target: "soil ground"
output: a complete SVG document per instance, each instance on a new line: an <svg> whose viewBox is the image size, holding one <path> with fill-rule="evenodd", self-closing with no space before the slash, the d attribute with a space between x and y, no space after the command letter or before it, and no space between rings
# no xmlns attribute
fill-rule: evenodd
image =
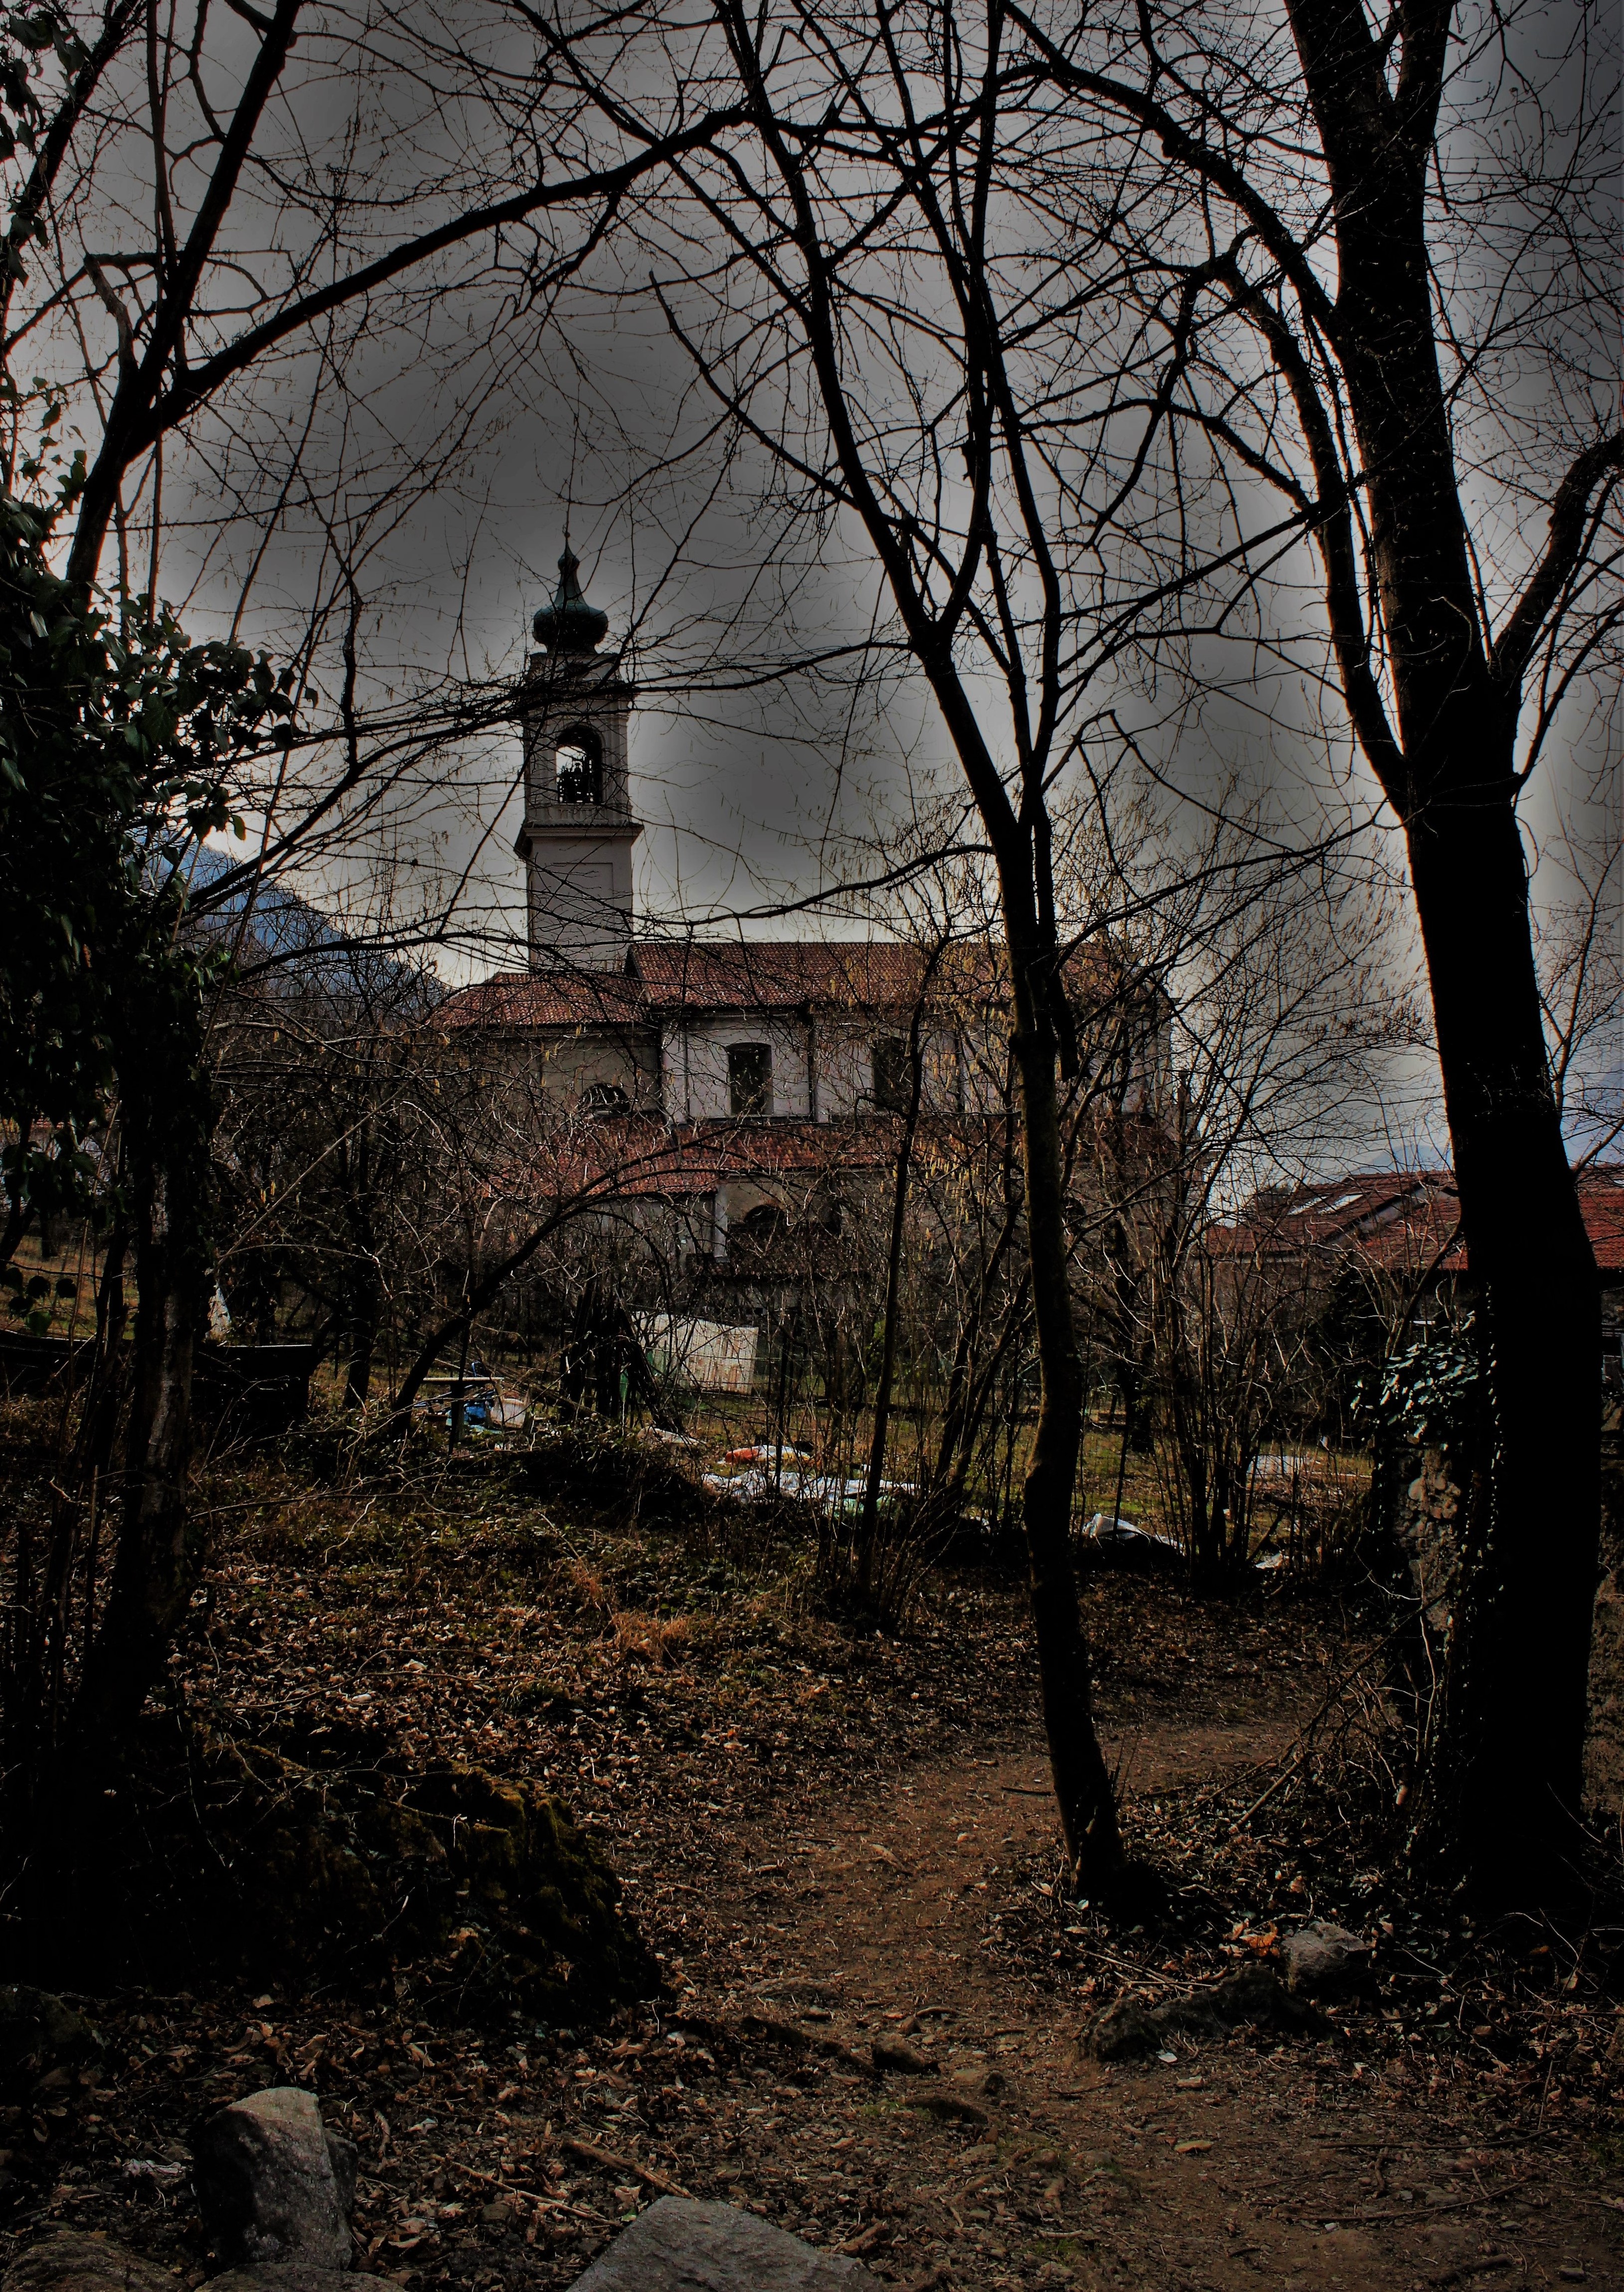
<svg viewBox="0 0 1624 2292"><path fill-rule="evenodd" d="M1019 1582L973 1569L933 1578L917 1630L894 1641L820 1620L807 1598L807 1554L764 1529L665 1531L528 1496L511 1477L471 1470L409 1497L341 1498L283 1487L231 1515L229 1545L176 1675L196 1715L248 1733L271 1717L375 1724L406 1748L471 1758L559 1791L605 1845L669 1977L670 1998L595 2029L447 2029L413 2002L261 1981L85 2000L109 2047L100 2087L15 2123L4 2256L52 2225L109 2230L199 2282L212 2264L184 2176L187 2128L200 2109L265 2084L303 2080L360 2148L359 2264L419 2291L568 2285L623 2220L668 2187L742 2203L905 2286L1402 2287L1624 2283L1624 2023L1606 1934L1422 1933L1339 1852L1335 1809L1284 1788L1263 1826L1234 1822L1267 1788L1359 1644L1359 1619L1302 1596L1202 1605L1159 1583L1101 1577L1088 1590L1105 1734L1125 1781L1124 1820L1172 1879L1179 1914L1164 1934L1113 1926L1063 1896ZM1331 2014L1323 2037L1176 2043L1142 2066L1100 2066L1083 2043L1094 2013L1122 1991L1162 1994L1272 1947L1290 1915L1351 1921L1377 1943L1377 1983ZM874 2041L899 2041L935 2068L875 2073Z"/></svg>

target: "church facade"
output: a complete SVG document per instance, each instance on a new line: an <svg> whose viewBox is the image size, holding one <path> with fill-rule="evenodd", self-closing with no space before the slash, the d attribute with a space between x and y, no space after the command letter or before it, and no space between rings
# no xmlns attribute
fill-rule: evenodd
<svg viewBox="0 0 1624 2292"><path fill-rule="evenodd" d="M639 933L634 909L631 860L640 829L631 805L627 761L633 687L599 650L608 622L581 593L578 563L566 544L556 596L534 621L538 642L518 699L525 765L525 814L516 847L526 866L529 962L447 997L436 1021L478 1047L494 1072L525 1077L551 1138L569 1140L560 1185L615 1163L624 1174L616 1198L652 1198L679 1212L693 1250L725 1265L746 1232L758 1242L810 1200L838 1227L840 1198L862 1199L895 1167L897 1133L911 1107L918 1044L918 1117L943 1147L1007 1122L1010 1102L1001 956L985 940L936 954L896 941L720 940Z"/></svg>

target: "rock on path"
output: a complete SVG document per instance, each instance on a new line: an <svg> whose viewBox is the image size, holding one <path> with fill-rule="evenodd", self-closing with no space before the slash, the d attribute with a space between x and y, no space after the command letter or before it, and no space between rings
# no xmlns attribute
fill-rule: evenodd
<svg viewBox="0 0 1624 2292"><path fill-rule="evenodd" d="M343 2270L350 2260L350 2212L354 2192L356 2154L353 2145L326 2132L314 2095L298 2087L274 2087L250 2095L203 2118L193 2131L193 2182L206 2226L221 2254L237 2264L293 2264L321 2271Z"/></svg>
<svg viewBox="0 0 1624 2292"><path fill-rule="evenodd" d="M857 2292L875 2280L857 2262L815 2248L757 2217L722 2202L664 2198L650 2207L603 2252L575 2285L572 2292Z"/></svg>

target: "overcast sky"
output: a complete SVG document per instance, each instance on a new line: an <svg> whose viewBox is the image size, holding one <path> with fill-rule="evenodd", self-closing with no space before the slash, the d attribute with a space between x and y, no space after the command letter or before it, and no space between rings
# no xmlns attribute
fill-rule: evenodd
<svg viewBox="0 0 1624 2292"><path fill-rule="evenodd" d="M887 617L872 556L838 521L812 529L758 456L727 440L636 261L611 242L557 304L532 309L500 269L448 270L393 325L369 317L328 360L320 343L289 354L196 427L191 455L167 469L162 586L197 634L228 625L288 658L317 593L333 608L336 539L364 606L356 631L362 699L385 704L504 683L523 667L532 614L551 594L567 516L590 595L607 613L642 694L632 730L633 802L647 827L639 851L639 907L653 924L778 931L815 926L771 910L835 886L919 804L958 785L929 695L896 658L861 650ZM1208 808L1229 789L1285 847L1323 841L1390 879L1402 875L1400 837L1314 684L1313 644L1294 658L1274 644L1201 663L1211 677L1199 701L1143 676L1103 682L1091 697L1186 806L1165 813L1172 836L1202 835ZM427 886L470 871L462 937L438 957L450 978L523 958L516 732L498 733L426 761L366 831L364 858ZM348 87L311 46L290 110L302 166L338 153L382 202L407 179L483 159L472 113L421 95L422 74L369 94L364 134L350 133ZM1574 709L1529 794L1537 896L1553 911L1573 894L1564 831L1582 855L1620 828L1618 701ZM1432 1077L1413 1061L1402 1080L1400 1128L1427 1127ZM1293 581L1313 627L1317 573L1306 558L1281 569L1276 601L1288 623ZM1500 516L1508 558L1538 541L1537 520ZM1392 948L1395 977L1415 967L1413 936L1401 928ZM1007 728L989 690L985 719L996 753L1008 755ZM503 12L470 5L455 29L498 25ZM1616 948L1624 917L1616 885L1604 924ZM322 676L332 691L336 621ZM853 928L825 911L816 927Z"/></svg>

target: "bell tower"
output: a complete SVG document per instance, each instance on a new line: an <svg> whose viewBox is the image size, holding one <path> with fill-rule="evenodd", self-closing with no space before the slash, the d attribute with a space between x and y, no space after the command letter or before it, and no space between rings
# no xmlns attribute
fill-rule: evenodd
<svg viewBox="0 0 1624 2292"><path fill-rule="evenodd" d="M632 930L631 851L641 828L630 812L627 749L633 688L620 677L616 660L598 658L597 648L608 631L607 616L588 604L579 585L579 564L566 537L555 599L535 616L534 632L543 650L532 654L518 701L525 757L526 818L514 848L527 862L529 955L532 968L606 972L621 968Z"/></svg>

